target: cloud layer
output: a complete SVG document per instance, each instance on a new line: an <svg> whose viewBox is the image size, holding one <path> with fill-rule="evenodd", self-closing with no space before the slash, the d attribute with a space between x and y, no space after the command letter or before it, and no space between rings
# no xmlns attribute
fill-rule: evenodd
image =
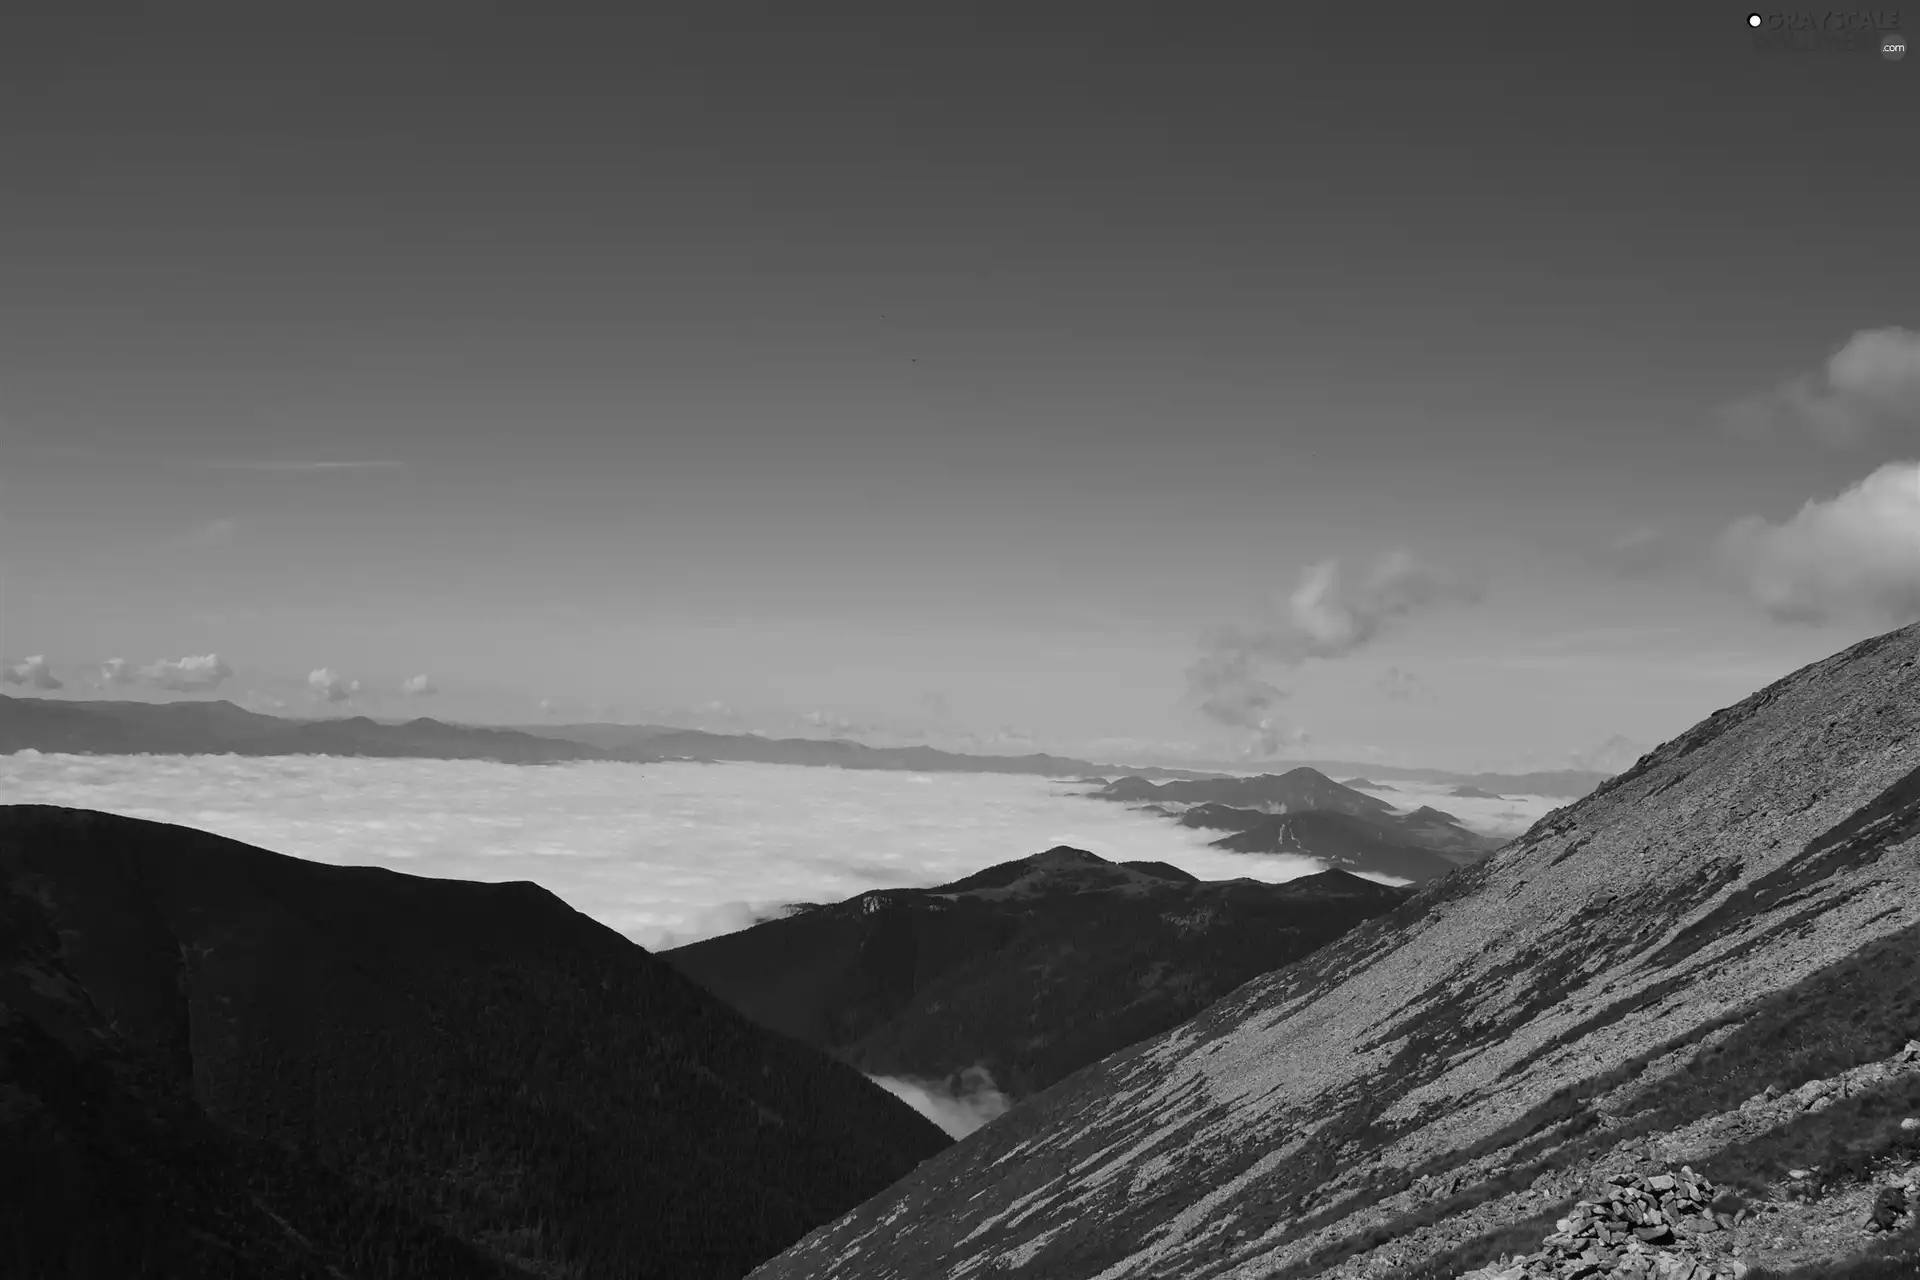
<svg viewBox="0 0 1920 1280"><path fill-rule="evenodd" d="M1062 843L1113 860L1162 859L1207 879L1288 880L1323 869L1310 858L1241 856L1205 847L1219 833L1188 829L1050 780L1012 775L928 774L754 765L637 765L597 762L526 768L484 762L303 757L97 757L22 753L0 757L0 792L13 801L94 808L197 827L291 855L339 865L379 865L417 874L487 881L533 880L587 914L651 948L673 945L736 929L795 901L837 901L877 887L933 885Z"/></svg>
<svg viewBox="0 0 1920 1280"><path fill-rule="evenodd" d="M1312 659L1337 660L1360 650L1412 616L1444 606L1477 602L1481 593L1476 582L1420 563L1404 550L1381 555L1361 578L1345 577L1337 561L1327 560L1307 568L1279 618L1251 628L1231 624L1211 630L1203 639L1203 652L1186 671L1190 699L1202 714L1217 724L1253 733L1252 752L1271 756L1287 741L1305 741L1303 731L1283 728L1276 711L1288 693L1264 676L1268 667L1295 668Z"/></svg>
<svg viewBox="0 0 1920 1280"><path fill-rule="evenodd" d="M910 1077L868 1076L870 1080L902 1100L955 1139L965 1137L1006 1112L1012 1103L999 1089L984 1066L975 1066L944 1080L927 1080Z"/></svg>
<svg viewBox="0 0 1920 1280"><path fill-rule="evenodd" d="M1759 517L1746 517L1727 528L1718 542L1723 561L1769 615L1784 622L1817 623L1856 615L1889 626L1920 620L1920 462L1888 463L1834 498L1808 501L1796 515L1775 525Z"/></svg>
<svg viewBox="0 0 1920 1280"><path fill-rule="evenodd" d="M1753 436L1777 434L1783 431L1803 432L1831 446L1852 446L1893 427L1920 427L1920 333L1896 326L1859 331L1829 357L1821 374L1797 377L1771 390L1730 405L1724 414L1727 427L1739 434Z"/></svg>

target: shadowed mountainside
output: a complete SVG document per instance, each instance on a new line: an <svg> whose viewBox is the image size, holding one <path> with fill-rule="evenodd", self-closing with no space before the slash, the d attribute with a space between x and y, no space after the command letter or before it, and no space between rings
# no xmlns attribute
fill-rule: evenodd
<svg viewBox="0 0 1920 1280"><path fill-rule="evenodd" d="M1838 1104L1763 1105L1784 1089L1888 1058L1920 1027L1920 857L1920 627L1864 642L1777 682L1660 747L1587 799L1548 815L1521 838L1300 961L1248 983L1185 1024L1068 1078L754 1273L765 1280L903 1276L1160 1277L1448 1276L1506 1250L1532 1249L1605 1170L1688 1162L1707 1177L1782 1204L1790 1170L1860 1170L1920 1099L1905 1077L1863 1075ZM1862 1236L1833 1256L1802 1255L1803 1274L1831 1274Z"/></svg>
<svg viewBox="0 0 1920 1280"><path fill-rule="evenodd" d="M947 1144L944 1134L845 1066L749 1022L653 956L530 883L479 884L304 862L185 828L45 805L0 807L0 1273L15 1275L732 1277L880 1189Z"/></svg>
<svg viewBox="0 0 1920 1280"><path fill-rule="evenodd" d="M1080 850L1060 847L931 889L875 891L662 953L662 957L760 1023L836 1054L870 1074L938 1079L983 1066L1007 1095L1018 1100L1123 1047L1171 1027L1257 974L1276 968L1403 902L1405 892L1335 871L1274 885L1248 880L1205 882L1160 863L1115 864Z"/></svg>

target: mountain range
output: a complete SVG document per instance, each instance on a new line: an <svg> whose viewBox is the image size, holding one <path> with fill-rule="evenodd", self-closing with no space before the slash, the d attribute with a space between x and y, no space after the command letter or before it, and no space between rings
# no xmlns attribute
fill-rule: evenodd
<svg viewBox="0 0 1920 1280"><path fill-rule="evenodd" d="M872 1075L954 1081L968 1070L983 1070L1002 1093L1015 1102L1146 1036L1176 1025L1250 978L1287 963L1404 901L1407 893L1335 870L1275 885L1249 880L1205 882L1163 863L1112 863L1089 852L1062 846L933 888L875 890L833 905L806 905L786 917L662 953L661 957L758 1023L826 1051Z"/></svg>
<svg viewBox="0 0 1920 1280"><path fill-rule="evenodd" d="M46 806L0 806L0 1273L10 1276L353 1277L732 1277L877 1192L949 1144L945 1134L851 1068L741 1016L656 957L529 883L479 884L301 861L186 828Z"/></svg>
<svg viewBox="0 0 1920 1280"><path fill-rule="evenodd" d="M1291 854L1315 858L1337 869L1422 882L1446 875L1457 866L1473 863L1505 842L1470 830L1452 814L1425 805L1404 815L1384 801L1305 766L1280 775L1155 783L1139 777L1120 778L1090 794L1095 798L1125 802L1152 801L1143 807L1178 818L1181 826L1229 831L1233 834L1211 842L1212 847L1246 854Z"/></svg>
<svg viewBox="0 0 1920 1280"><path fill-rule="evenodd" d="M1300 960L1251 980L1188 1021L1068 1076L753 1273L761 1280L923 1276L1219 1280L1224 1278L1497 1276L1912 1275L1920 1239L1908 1186L1920 1185L1920 775L1920 626L1864 642L1784 678L1660 746L1591 796L1549 814L1521 837ZM1712 1207L1636 1208L1712 1184Z"/></svg>
<svg viewBox="0 0 1920 1280"><path fill-rule="evenodd" d="M256 756L316 754L400 758L479 759L531 764L579 760L748 762L925 772L993 772L1059 777L1131 774L1147 778L1190 780L1231 776L1219 770L1103 764L1040 753L1015 756L971 755L925 747L875 747L843 739L771 738L749 733L725 734L663 726L589 723L548 726L489 727L455 724L423 717L401 722L359 716L312 719L279 717L250 711L224 700L190 699L162 702L0 697L0 755L26 749L81 754L233 754ZM1479 783L1508 792L1561 796L1584 795L1608 775L1574 771L1551 774L1477 775L1387 768L1387 774L1439 782Z"/></svg>

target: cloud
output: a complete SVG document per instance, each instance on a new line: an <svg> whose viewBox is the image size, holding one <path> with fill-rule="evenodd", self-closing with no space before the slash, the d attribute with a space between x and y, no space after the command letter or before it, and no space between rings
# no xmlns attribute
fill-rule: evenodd
<svg viewBox="0 0 1920 1280"><path fill-rule="evenodd" d="M359 681L350 679L328 668L321 668L311 671L307 679L308 687L316 698L327 703L340 703L349 701L360 693L361 686Z"/></svg>
<svg viewBox="0 0 1920 1280"><path fill-rule="evenodd" d="M1776 525L1754 515L1733 522L1717 542L1720 558L1768 615L1783 622L1818 624L1838 617L1861 616L1892 626L1920 619L1920 462L1889 463L1832 499L1808 501L1796 515Z"/></svg>
<svg viewBox="0 0 1920 1280"><path fill-rule="evenodd" d="M102 687L130 685L136 683L139 677L138 673L125 658L109 658L100 664L94 683Z"/></svg>
<svg viewBox="0 0 1920 1280"><path fill-rule="evenodd" d="M202 465L215 469L286 473L311 473L401 468L405 463L394 460L212 460Z"/></svg>
<svg viewBox="0 0 1920 1280"><path fill-rule="evenodd" d="M963 1138L1004 1114L1011 1108L1011 1101L1000 1091L985 1067L976 1065L942 1080L931 1080L909 1077L868 1076L871 1081L901 1100L956 1139Z"/></svg>
<svg viewBox="0 0 1920 1280"><path fill-rule="evenodd" d="M217 655L212 653L173 660L158 660L142 668L139 673L142 679L160 689L177 692L198 692L214 689L233 675L233 668Z"/></svg>
<svg viewBox="0 0 1920 1280"><path fill-rule="evenodd" d="M1735 402L1722 411L1723 424L1734 434L1749 437L1769 436L1785 431L1801 431L1830 446L1856 446L1884 429L1900 425L1920 427L1920 333L1900 326L1858 331L1828 359L1821 373L1798 376L1767 392Z"/></svg>
<svg viewBox="0 0 1920 1280"><path fill-rule="evenodd" d="M1444 606L1477 602L1482 592L1474 581L1424 565L1402 550L1378 557L1369 573L1357 580L1344 579L1337 561L1329 560L1310 566L1287 601L1282 618L1251 628L1231 624L1213 629L1203 637L1202 654L1187 669L1188 696L1203 715L1218 724L1256 733L1255 750L1271 756L1293 735L1281 728L1275 712L1288 693L1264 677L1266 667L1296 668L1311 659L1336 660L1360 650L1412 616Z"/></svg>
<svg viewBox="0 0 1920 1280"><path fill-rule="evenodd" d="M64 682L54 676L47 658L43 655L35 655L16 662L0 664L0 683L24 686L35 690L48 691L58 690L64 687Z"/></svg>
<svg viewBox="0 0 1920 1280"><path fill-rule="evenodd" d="M942 691L926 691L921 696L921 705L928 715L937 721L948 721L952 715L948 699Z"/></svg>
<svg viewBox="0 0 1920 1280"><path fill-rule="evenodd" d="M439 694L439 689L427 674L421 673L408 678L401 685L402 693L410 697L429 697Z"/></svg>
<svg viewBox="0 0 1920 1280"><path fill-rule="evenodd" d="M1127 806L1091 800L1055 779L1017 775L791 768L778 765L636 765L598 761L537 769L481 761L387 760L348 757L70 756L48 754L35 758L0 755L0 794L15 803L53 803L181 823L291 855L337 865L378 865L412 874L480 881L534 880L586 914L653 950L731 931L794 902L837 902L877 887L942 884L995 864L1066 843L1113 861L1163 860L1210 881L1246 877L1277 883L1326 869L1305 857L1241 855L1207 847L1220 832L1186 828Z"/></svg>

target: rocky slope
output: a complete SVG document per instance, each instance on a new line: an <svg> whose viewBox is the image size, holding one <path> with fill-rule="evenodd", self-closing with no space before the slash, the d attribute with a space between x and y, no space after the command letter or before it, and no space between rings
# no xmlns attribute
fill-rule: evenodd
<svg viewBox="0 0 1920 1280"><path fill-rule="evenodd" d="M841 1057L870 1074L940 1080L983 1067L1000 1090L1016 1101L1133 1042L1172 1027L1253 976L1287 963L1404 901L1407 893L1336 871L1275 885L1252 881L1206 882L1161 863L1114 864L1082 850L1060 847L931 889L875 891L663 953L661 957L760 1023Z"/></svg>
<svg viewBox="0 0 1920 1280"><path fill-rule="evenodd" d="M1900 1121L1920 1109L1914 1075L1869 1070L1901 1050L1920 1020L1920 627L1880 636L1789 676L1666 743L1586 799L1548 815L1523 837L1301 961L1248 983L1185 1024L1073 1075L760 1269L756 1277L1162 1277L1447 1276L1536 1249L1598 1181L1635 1163L1656 1174L1677 1159L1762 1206L1783 1203L1794 1170L1826 1169L1832 1197L1856 1196L1900 1151ZM1877 1245L1842 1216L1813 1231L1783 1234L1779 1274L1833 1274L1862 1252L1912 1248L1910 1227ZM1820 1109L1764 1099L1840 1076L1855 1082ZM1759 1272L1756 1235L1737 1259Z"/></svg>
<svg viewBox="0 0 1920 1280"><path fill-rule="evenodd" d="M11 1276L350 1276L733 1277L887 1185L947 1144L946 1136L845 1065L748 1022L656 958L530 883L478 884L303 862L185 828L41 805L0 807L0 1274Z"/></svg>

